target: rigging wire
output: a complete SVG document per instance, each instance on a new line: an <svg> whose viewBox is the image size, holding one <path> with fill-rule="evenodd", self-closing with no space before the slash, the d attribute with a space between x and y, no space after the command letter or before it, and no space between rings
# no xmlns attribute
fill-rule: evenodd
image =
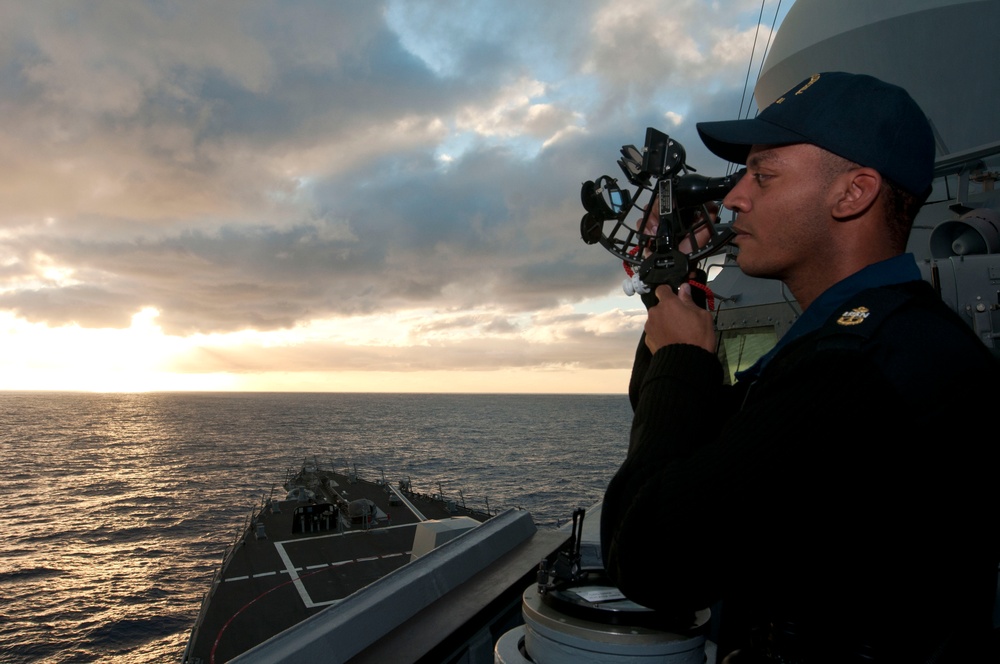
<svg viewBox="0 0 1000 664"><path fill-rule="evenodd" d="M747 91L749 87L749 78L760 29L766 0L762 0L761 8L758 19L757 29L752 50L751 56L748 63L748 70L744 86L743 96L740 107L739 117L743 120L743 105L745 100L747 102L746 109L746 118L750 117L752 104L746 99ZM755 88L762 72L763 66L769 51L770 45L775 32L775 27L781 6L781 0L778 0L770 26L770 30L761 55L758 68L753 87ZM753 98L752 93L749 97Z"/></svg>
<svg viewBox="0 0 1000 664"><path fill-rule="evenodd" d="M744 119L744 104L746 104L746 119L750 116L752 104L746 97L750 88L750 75L762 23L764 10L767 0L761 0L757 26L744 84L738 115L738 119ZM754 88L759 80L775 29L777 18L780 12L781 0L778 0L764 49L759 61L759 67L754 82ZM730 163L727 169L727 176L736 170L736 165Z"/></svg>
<svg viewBox="0 0 1000 664"><path fill-rule="evenodd" d="M761 26L764 8L766 0L761 0L761 5L751 53L748 63L748 68L746 73L739 111L738 114L738 119L743 119L743 113L744 103L747 103L747 112L749 116L750 104L747 99L747 95L754 56Z"/></svg>
<svg viewBox="0 0 1000 664"><path fill-rule="evenodd" d="M775 33L775 26L777 22L777 18L780 12L781 0L778 0L767 39L764 45L763 51L759 61L758 71L754 80L754 89L759 80L769 49L772 39ZM755 52L760 26L761 26L765 0L762 0L761 10L759 15L758 22L757 33L754 41L753 52ZM747 79L744 86L744 101L748 87L749 73L754 58L752 52L748 68ZM752 104L748 102L747 104L746 117L749 118L751 110ZM742 120L743 106L743 100L741 100L740 112Z"/></svg>
<svg viewBox="0 0 1000 664"><path fill-rule="evenodd" d="M770 33L764 47L764 50L759 65L755 83L756 88L756 81L758 81L762 72L763 65L768 54L771 41L775 33L775 27L778 15L780 12L781 4L781 0L778 0L770 29Z"/></svg>

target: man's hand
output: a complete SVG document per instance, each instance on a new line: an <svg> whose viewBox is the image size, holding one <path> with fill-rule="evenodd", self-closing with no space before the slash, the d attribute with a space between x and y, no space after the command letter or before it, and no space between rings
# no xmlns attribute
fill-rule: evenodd
<svg viewBox="0 0 1000 664"><path fill-rule="evenodd" d="M682 343L696 345L714 353L717 346L712 314L693 302L690 285L685 283L681 285L676 295L668 285L661 285L654 291L659 303L649 309L645 330L645 342L650 351L655 354L658 349L666 345Z"/></svg>

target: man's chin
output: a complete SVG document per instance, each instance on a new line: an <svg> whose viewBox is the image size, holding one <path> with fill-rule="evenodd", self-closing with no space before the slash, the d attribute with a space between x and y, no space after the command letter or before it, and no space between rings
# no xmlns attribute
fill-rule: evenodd
<svg viewBox="0 0 1000 664"><path fill-rule="evenodd" d="M763 278L774 278L773 275L749 258L744 253L736 254L735 261L743 273L750 277Z"/></svg>

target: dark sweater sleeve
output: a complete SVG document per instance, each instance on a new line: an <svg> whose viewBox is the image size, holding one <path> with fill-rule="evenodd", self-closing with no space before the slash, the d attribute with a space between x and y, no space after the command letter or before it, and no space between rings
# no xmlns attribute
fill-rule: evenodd
<svg viewBox="0 0 1000 664"><path fill-rule="evenodd" d="M645 332L643 332L639 340L634 359L630 379L628 392L631 405L634 412L638 406L639 397L641 392L643 381L652 359L652 355L645 343Z"/></svg>
<svg viewBox="0 0 1000 664"><path fill-rule="evenodd" d="M671 461L684 458L708 431L708 418L716 419L712 403L717 403L723 389L721 364L714 355L698 347L689 345L673 345L662 348L652 357L641 340L630 386L634 415L627 457L607 488L602 506L601 535L604 562L609 575L633 601L639 601L627 586L644 585L649 579L643 570L655 563L656 552L649 535L661 533L654 524L662 523L661 517L671 508L663 502L674 500L662 492L664 479L670 474ZM647 540L642 546L621 552L622 542ZM664 610L671 607L653 606L647 598L645 605ZM638 595L646 597L646 592L639 590Z"/></svg>
<svg viewBox="0 0 1000 664"><path fill-rule="evenodd" d="M885 385L866 370L867 381L858 381L859 367L852 357L834 353L816 353L794 367L783 380L756 387L751 406L740 408L748 388L723 385L722 365L714 355L696 346L670 345L655 353L643 378L631 431L628 455L606 490L602 508L601 529L603 559L609 576L629 598L645 606L667 612L697 611L714 603L734 582L766 577L764 566L795 565L796 556L805 556L800 532L769 523L777 515L794 523L821 523L828 537L853 526L847 514L851 509L862 509L875 485L860 476L883 466L875 463L853 472L860 489L846 502L838 487L848 468L865 451L852 449L860 440L838 440L836 454L828 446L816 444L814 432L832 432L844 429L844 408L863 421L886 396ZM794 513L808 503L809 516Z"/></svg>

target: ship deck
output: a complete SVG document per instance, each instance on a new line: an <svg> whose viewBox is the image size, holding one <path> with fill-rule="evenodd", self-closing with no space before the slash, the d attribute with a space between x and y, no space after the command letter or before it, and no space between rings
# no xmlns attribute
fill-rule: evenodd
<svg viewBox="0 0 1000 664"><path fill-rule="evenodd" d="M482 523L489 515L434 497L407 491L333 471L305 467L291 484L308 486L312 494L295 499L271 501L253 514L246 531L227 554L203 606L183 660L188 664L209 664L227 661L344 598L409 562L418 523L464 515ZM374 506L369 515L352 517L347 505L364 499Z"/></svg>

